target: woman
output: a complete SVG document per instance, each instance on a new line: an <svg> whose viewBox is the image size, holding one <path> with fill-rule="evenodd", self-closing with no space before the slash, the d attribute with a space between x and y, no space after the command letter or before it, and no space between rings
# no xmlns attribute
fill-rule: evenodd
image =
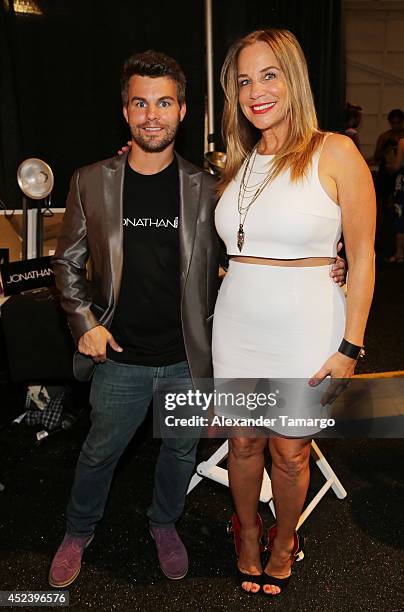
<svg viewBox="0 0 404 612"><path fill-rule="evenodd" d="M404 263L404 137L399 140L395 158L389 167L391 172L397 172L395 180L394 200L395 218L395 254L388 261L401 264Z"/></svg>
<svg viewBox="0 0 404 612"><path fill-rule="evenodd" d="M236 42L230 49L223 66L221 79L225 94L223 130L227 148L227 162L220 185L221 198L216 209L216 226L230 257L229 269L221 287L215 311L213 333L213 359L215 379L260 378L304 378L314 385L329 375L335 378L351 378L362 344L374 286L375 197L371 175L363 158L350 138L339 134L325 134L318 129L304 55L294 35L287 30L270 29L254 32ZM310 438L273 437L269 439L240 437L229 440L228 472L235 506L239 540L238 569L242 588L247 592L277 595L286 585L298 547L295 530L307 492L309 477ZM270 559L265 568L261 567L257 509L264 464L264 449L268 444L272 459L271 480L278 525L270 534ZM330 264L335 257L342 226L349 268L349 281L345 315L345 301L342 291L329 277Z"/></svg>

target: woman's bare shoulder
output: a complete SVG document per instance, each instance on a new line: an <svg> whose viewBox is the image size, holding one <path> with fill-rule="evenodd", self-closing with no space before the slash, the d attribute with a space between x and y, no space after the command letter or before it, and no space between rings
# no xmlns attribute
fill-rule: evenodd
<svg viewBox="0 0 404 612"><path fill-rule="evenodd" d="M353 173L362 172L367 165L364 159L352 139L344 135L336 133L330 133L324 143L320 160L320 172L326 176L333 178L337 183Z"/></svg>
<svg viewBox="0 0 404 612"><path fill-rule="evenodd" d="M334 157L338 158L343 157L347 155L360 155L357 148L355 144L351 138L345 135L337 133L329 133L325 140L323 147L323 152L326 157Z"/></svg>

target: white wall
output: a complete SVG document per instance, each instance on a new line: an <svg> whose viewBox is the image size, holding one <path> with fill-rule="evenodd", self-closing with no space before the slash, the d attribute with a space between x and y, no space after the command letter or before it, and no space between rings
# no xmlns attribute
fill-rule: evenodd
<svg viewBox="0 0 404 612"><path fill-rule="evenodd" d="M372 156L378 135L390 127L385 117L392 108L401 108L404 112L404 0L346 0L344 3L347 81L347 101L360 105L363 109L363 119L360 129L360 139L364 156L368 158Z"/></svg>

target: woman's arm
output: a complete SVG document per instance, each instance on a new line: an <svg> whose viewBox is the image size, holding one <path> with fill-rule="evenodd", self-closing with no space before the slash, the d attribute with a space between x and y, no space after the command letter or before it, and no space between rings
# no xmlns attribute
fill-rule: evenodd
<svg viewBox="0 0 404 612"><path fill-rule="evenodd" d="M374 290L374 244L376 217L376 203L374 187L372 177L367 165L348 140L337 138L331 143L333 148L330 152L335 160L334 165L334 179L337 185L338 199L341 208L343 233L348 264L347 295L347 312L344 338L355 345L363 345L364 334Z"/></svg>
<svg viewBox="0 0 404 612"><path fill-rule="evenodd" d="M343 135L333 134L327 140L324 146L325 165L328 174L335 182L337 188L338 200L341 209L344 240L348 264L347 295L347 311L344 338L349 342L359 346L363 345L364 334L374 289L374 242L376 218L376 202L372 176L366 163L351 140ZM352 375L356 361L338 352L329 358L322 368L313 378L321 379L330 374L334 377L341 378Z"/></svg>

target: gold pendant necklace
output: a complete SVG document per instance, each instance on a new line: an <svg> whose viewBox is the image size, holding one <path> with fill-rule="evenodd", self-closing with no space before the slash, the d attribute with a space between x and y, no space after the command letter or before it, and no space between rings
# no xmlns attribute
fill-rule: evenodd
<svg viewBox="0 0 404 612"><path fill-rule="evenodd" d="M243 224L240 223L238 232L237 233L237 246L240 252L241 252L244 245L245 237L244 229L243 228Z"/></svg>
<svg viewBox="0 0 404 612"><path fill-rule="evenodd" d="M273 173L265 173L265 179L254 185L248 185L253 171L258 148L258 143L249 155L246 161L239 188L238 199L239 225L236 238L237 240L237 246L240 252L242 251L245 240L245 235L244 226L249 209L272 179ZM249 203L245 205L243 201L250 199Z"/></svg>

